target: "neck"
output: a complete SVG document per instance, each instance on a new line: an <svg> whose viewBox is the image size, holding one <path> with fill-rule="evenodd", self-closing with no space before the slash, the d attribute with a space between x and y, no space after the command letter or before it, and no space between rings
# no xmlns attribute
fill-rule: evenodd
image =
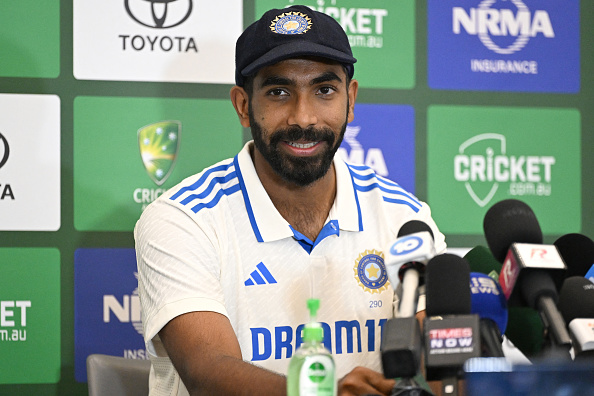
<svg viewBox="0 0 594 396"><path fill-rule="evenodd" d="M314 242L324 225L334 201L336 193L336 177L333 163L324 176L307 186L300 186L283 179L271 169L266 160L255 149L252 155L258 176L275 207L287 222L295 229Z"/></svg>

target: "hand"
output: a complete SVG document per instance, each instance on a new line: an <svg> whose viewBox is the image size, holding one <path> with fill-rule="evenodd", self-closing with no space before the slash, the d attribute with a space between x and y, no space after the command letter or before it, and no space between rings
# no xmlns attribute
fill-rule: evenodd
<svg viewBox="0 0 594 396"><path fill-rule="evenodd" d="M380 395L384 395L389 396L395 384L395 380L391 379L386 379L383 374L364 367L355 367L354 369L338 381L338 396Z"/></svg>

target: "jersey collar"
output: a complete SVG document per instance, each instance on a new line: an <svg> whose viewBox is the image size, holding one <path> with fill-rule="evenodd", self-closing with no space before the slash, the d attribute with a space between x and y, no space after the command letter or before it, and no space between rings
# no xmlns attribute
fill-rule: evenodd
<svg viewBox="0 0 594 396"><path fill-rule="evenodd" d="M234 159L234 162L245 204L252 228L256 237L259 242L268 242L294 236L294 231L286 220L282 217L273 204L261 183L257 175L250 153L254 141L249 141ZM353 180L348 167L337 153L333 161L336 169L337 191L337 196L331 209L326 223L333 221L337 223L340 230L349 231L362 231L361 213L357 195L353 184Z"/></svg>

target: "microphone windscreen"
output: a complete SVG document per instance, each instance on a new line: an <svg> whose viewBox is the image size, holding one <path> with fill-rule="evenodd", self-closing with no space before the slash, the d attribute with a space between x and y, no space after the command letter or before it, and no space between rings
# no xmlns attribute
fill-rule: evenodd
<svg viewBox="0 0 594 396"><path fill-rule="evenodd" d="M558 307L567 325L575 318L586 318L590 319L594 318L594 284L589 280L580 276L573 276L565 279L561 288L559 295L559 300Z"/></svg>
<svg viewBox="0 0 594 396"><path fill-rule="evenodd" d="M549 296L556 304L558 301L558 297L557 288L553 279L548 272L541 270L527 270L523 275L520 280L521 283L520 288L521 293L527 305L536 309L538 304L539 298L542 296Z"/></svg>
<svg viewBox="0 0 594 396"><path fill-rule="evenodd" d="M435 256L427 264L425 275L426 299L426 312L427 316L447 315L466 315L470 314L471 308L470 283L470 269L468 263L464 259L457 255L445 253Z"/></svg>
<svg viewBox="0 0 594 396"><path fill-rule="evenodd" d="M562 236L555 241L554 244L557 248L567 267L565 274L566 277L579 276L584 277L594 263L594 241L587 236L577 233L570 233Z"/></svg>
<svg viewBox="0 0 594 396"><path fill-rule="evenodd" d="M498 275L501 269L502 264L496 260L491 252L487 247L479 245L475 247L468 251L464 257L469 264L471 272L475 272L484 274L489 275L494 270Z"/></svg>
<svg viewBox="0 0 594 396"><path fill-rule="evenodd" d="M430 233L432 239L434 239L433 233L429 225L422 221L416 220L411 220L404 224L400 229L397 237L399 238L403 236L414 234L414 233L426 231Z"/></svg>
<svg viewBox="0 0 594 396"><path fill-rule="evenodd" d="M486 213L483 223L484 233L489 247L495 258L500 262L504 261L511 243L527 243L542 244L543 238L542 232L536 217L532 210L528 205L521 201L513 199L507 199L494 204Z"/></svg>
<svg viewBox="0 0 594 396"><path fill-rule="evenodd" d="M471 272L470 277L471 303L471 313L478 314L481 319L489 319L495 322L503 335L507 327L508 316L507 303L500 285L490 277L481 273Z"/></svg>

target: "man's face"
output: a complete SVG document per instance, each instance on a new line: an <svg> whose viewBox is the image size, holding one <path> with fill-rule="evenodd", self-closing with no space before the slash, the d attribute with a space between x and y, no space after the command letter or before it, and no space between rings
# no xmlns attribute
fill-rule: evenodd
<svg viewBox="0 0 594 396"><path fill-rule="evenodd" d="M290 59L262 69L255 75L249 109L249 121L256 149L272 170L286 181L301 186L306 186L323 177L329 170L334 156L342 141L347 124L352 118L347 81L347 77L341 65L310 59Z"/></svg>

